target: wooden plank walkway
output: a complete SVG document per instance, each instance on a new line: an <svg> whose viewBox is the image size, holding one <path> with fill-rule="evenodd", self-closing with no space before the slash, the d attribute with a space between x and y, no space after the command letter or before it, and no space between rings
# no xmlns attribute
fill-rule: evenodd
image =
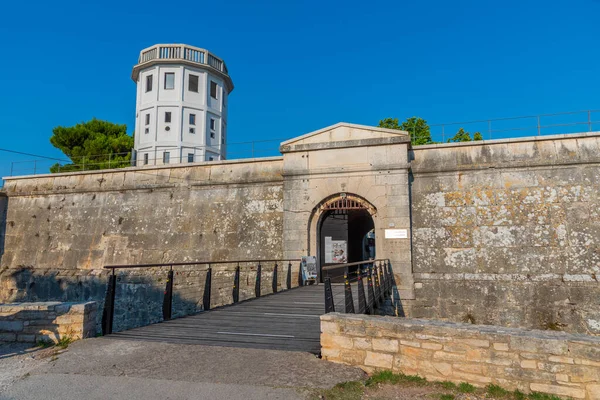
<svg viewBox="0 0 600 400"><path fill-rule="evenodd" d="M324 285L311 285L269 295L185 317L112 334L108 336L110 338L168 342L173 343L286 350L311 352L316 354L320 352L320 315L324 314ZM343 286L336 285L334 291L335 297L339 298L343 291Z"/></svg>

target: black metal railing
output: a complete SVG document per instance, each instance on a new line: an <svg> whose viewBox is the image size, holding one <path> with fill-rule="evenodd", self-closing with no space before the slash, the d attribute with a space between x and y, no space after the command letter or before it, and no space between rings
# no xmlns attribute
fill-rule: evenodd
<svg viewBox="0 0 600 400"><path fill-rule="evenodd" d="M211 310L212 278L214 265L231 264L236 265L235 271L232 283L232 304L240 301L240 272L241 264L248 264L256 268L256 279L254 287L254 294L256 298L261 296L262 273L262 265L273 264L272 287L272 293L278 293L278 267L287 264L286 289L292 289L292 273L293 263L299 263L300 259L244 260L222 261L210 261L152 264L118 265L110 265L103 268L112 270L108 280L108 284L102 320L102 335L112 334L115 311L115 303L117 287L117 277L116 270L148 268L168 268L165 286L162 308L163 320L167 321L172 318L173 304L173 287L175 276L173 268L187 266L201 266L206 273L206 278L204 282L204 289L202 298L203 310ZM299 266L298 281L298 286L304 286L303 278Z"/></svg>
<svg viewBox="0 0 600 400"><path fill-rule="evenodd" d="M345 313L373 314L375 309L380 307L387 297L391 295L394 284L394 280L390 262L387 258L350 263L331 265L322 268L325 296L325 313L333 312L342 307ZM337 285L331 282L339 276L339 271L343 271L343 283ZM354 301L355 297L355 291L357 302Z"/></svg>

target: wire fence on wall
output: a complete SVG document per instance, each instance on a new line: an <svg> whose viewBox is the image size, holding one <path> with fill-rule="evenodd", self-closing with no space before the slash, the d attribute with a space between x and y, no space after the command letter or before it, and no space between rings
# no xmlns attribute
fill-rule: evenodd
<svg viewBox="0 0 600 400"><path fill-rule="evenodd" d="M600 110L579 111L481 120L435 124L429 125L431 141L435 143L447 143L461 127L472 136L478 131L485 140L598 131L600 131ZM101 154L70 159L58 159L38 158L22 161L14 161L10 163L10 176L46 174L53 168L53 172L85 171L116 168L131 166L158 165L180 163L211 162L206 155L213 152L214 146L198 146L187 148L177 155L178 148L161 148L154 157L143 158L138 155L136 162L129 161L126 153ZM279 150L280 143L286 139L272 139L268 140L227 143L226 148L226 159L230 160L274 156L280 155ZM163 155L164 151L174 151L166 161ZM411 132L410 125L407 130L415 138L415 131ZM191 158L190 153L195 154Z"/></svg>

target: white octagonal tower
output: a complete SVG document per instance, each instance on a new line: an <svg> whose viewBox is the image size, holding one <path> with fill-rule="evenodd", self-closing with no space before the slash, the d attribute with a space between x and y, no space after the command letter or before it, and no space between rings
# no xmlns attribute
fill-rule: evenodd
<svg viewBox="0 0 600 400"><path fill-rule="evenodd" d="M203 49L181 44L158 44L140 51L138 64L133 67L132 78L137 84L135 142L136 162L137 166L221 160L226 158L227 111L227 97L233 89L233 84L223 60Z"/></svg>

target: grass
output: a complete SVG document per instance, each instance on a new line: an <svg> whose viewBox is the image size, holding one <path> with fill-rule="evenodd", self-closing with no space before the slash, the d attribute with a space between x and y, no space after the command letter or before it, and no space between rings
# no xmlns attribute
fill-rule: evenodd
<svg viewBox="0 0 600 400"><path fill-rule="evenodd" d="M463 382L458 385L458 391L462 393L474 393L476 390L476 388L472 385L468 383Z"/></svg>
<svg viewBox="0 0 600 400"><path fill-rule="evenodd" d="M50 347L55 344L54 343L54 342L46 340L40 340L36 342L37 347L46 348Z"/></svg>
<svg viewBox="0 0 600 400"><path fill-rule="evenodd" d="M536 392L532 392L527 398L530 400L561 400L560 398L554 395Z"/></svg>
<svg viewBox="0 0 600 400"><path fill-rule="evenodd" d="M372 386L381 383L386 383L395 385L403 383L408 383L415 384L421 386L427 384L427 380L421 377L414 375L396 374L390 371L381 371L376 373L369 377L365 383L366 386Z"/></svg>
<svg viewBox="0 0 600 400"><path fill-rule="evenodd" d="M329 400L360 400L364 392L364 385L362 382L354 381L336 384L332 389L323 391L318 398L321 398Z"/></svg>
<svg viewBox="0 0 600 400"><path fill-rule="evenodd" d="M473 393L487 399L510 400L561 400L558 396L535 392L526 395L518 390L513 391L509 391L497 385L491 384L484 389L479 389L468 383L463 382L458 385L450 381L436 382L429 382L425 379L419 376L413 375L397 374L390 371L381 371L375 373L365 381L354 381L341 383L328 390L322 390L315 394L315 398L329 400L360 400L365 393L365 390L377 390L378 385L382 384L387 385L396 385L402 387L428 386L433 389L432 398L438 398L441 400L453 400L458 393ZM435 388L440 389L438 394L435 393Z"/></svg>
<svg viewBox="0 0 600 400"><path fill-rule="evenodd" d="M487 394L495 398L501 398L508 397L511 393L508 391L497 385L491 384L486 387Z"/></svg>
<svg viewBox="0 0 600 400"><path fill-rule="evenodd" d="M61 348L62 349L66 349L73 341L72 337L69 335L64 335L66 336L62 336L58 342L56 343L57 347Z"/></svg>

